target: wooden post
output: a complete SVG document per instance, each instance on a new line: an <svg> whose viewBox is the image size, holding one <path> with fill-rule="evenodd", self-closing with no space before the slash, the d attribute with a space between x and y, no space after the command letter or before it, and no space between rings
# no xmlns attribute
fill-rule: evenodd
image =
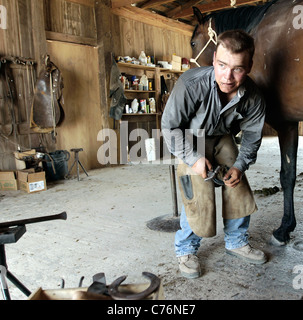
<svg viewBox="0 0 303 320"><path fill-rule="evenodd" d="M40 72L42 63L43 63L43 59L47 52L46 37L45 32L44 9L44 1L38 0L31 0L30 2L31 6L32 20L32 27L33 43L34 49L35 59L37 62L37 75Z"/></svg>
<svg viewBox="0 0 303 320"><path fill-rule="evenodd" d="M110 103L109 94L110 75L112 62L112 50L111 21L111 16L110 1L104 0L106 1L100 1L95 4L96 21L97 33L97 39L99 62L99 75L100 97L100 108L101 116L103 120L102 127L99 129L114 127L110 125L109 112Z"/></svg>

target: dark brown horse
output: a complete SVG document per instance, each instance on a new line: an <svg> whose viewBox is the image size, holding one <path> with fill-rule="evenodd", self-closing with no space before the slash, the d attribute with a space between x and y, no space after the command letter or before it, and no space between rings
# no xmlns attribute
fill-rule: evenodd
<svg viewBox="0 0 303 320"><path fill-rule="evenodd" d="M267 111L266 122L278 132L281 154L281 164L280 179L284 194L284 213L280 227L273 232L274 237L282 244L288 242L290 238L289 233L295 229L296 225L293 196L296 177L298 138L298 122L303 120L303 15L303 0L292 1L288 0L275 0L260 6L247 6L225 10L205 16L195 7L194 12L199 24L197 25L191 40L194 59L200 54L197 60L199 65L212 65L213 54L215 47L215 37L225 30L243 29L254 37L256 49L254 59L254 65L250 75L262 90L267 101Z"/></svg>

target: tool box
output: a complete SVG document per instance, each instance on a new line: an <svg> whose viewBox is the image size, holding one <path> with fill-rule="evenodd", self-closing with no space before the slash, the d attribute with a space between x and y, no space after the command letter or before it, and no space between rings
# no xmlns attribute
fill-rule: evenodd
<svg viewBox="0 0 303 320"><path fill-rule="evenodd" d="M94 297L86 296L85 294L88 288L84 288L80 287L80 288L63 289L45 290L39 288L29 296L28 300L113 300L110 296L100 295ZM142 292L144 290L150 285L148 284L126 284L120 286L119 289L120 292L125 292L129 294ZM163 288L162 281L157 291L148 296L145 300L164 300L164 292Z"/></svg>

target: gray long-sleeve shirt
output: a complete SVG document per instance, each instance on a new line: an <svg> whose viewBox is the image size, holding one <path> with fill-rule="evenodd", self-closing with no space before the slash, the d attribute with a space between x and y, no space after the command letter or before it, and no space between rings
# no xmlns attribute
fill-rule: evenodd
<svg viewBox="0 0 303 320"><path fill-rule="evenodd" d="M189 70L180 77L173 89L165 107L161 123L163 136L170 152L190 166L193 166L198 159L204 156L196 146L198 139L203 139L207 136L218 136L231 133L233 127L238 126L242 133L242 141L238 156L234 166L243 172L248 169L250 165L256 161L257 153L261 143L265 114L265 103L261 93L253 81L248 77L238 90L234 98L226 105L222 106L219 96L213 67L202 67ZM186 133L189 129L195 139L190 139ZM201 129L205 130L201 135Z"/></svg>

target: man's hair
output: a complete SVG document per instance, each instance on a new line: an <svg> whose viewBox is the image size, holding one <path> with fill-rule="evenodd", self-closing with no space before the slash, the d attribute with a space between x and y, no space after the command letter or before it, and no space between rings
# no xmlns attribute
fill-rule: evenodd
<svg viewBox="0 0 303 320"><path fill-rule="evenodd" d="M252 61L255 49L254 40L248 33L247 33L241 30L229 30L222 33L218 36L217 47L217 49L219 45L221 45L225 48L233 53L249 52L248 53Z"/></svg>

